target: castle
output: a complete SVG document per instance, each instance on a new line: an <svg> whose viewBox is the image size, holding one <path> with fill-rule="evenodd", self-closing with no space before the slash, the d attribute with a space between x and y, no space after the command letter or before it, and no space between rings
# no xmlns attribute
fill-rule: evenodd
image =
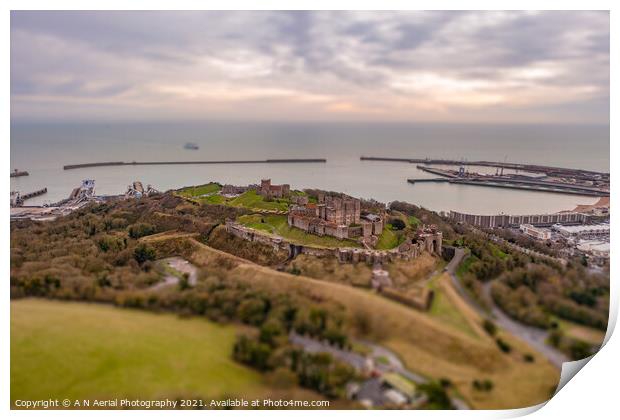
<svg viewBox="0 0 620 420"><path fill-rule="evenodd" d="M230 185L223 186L222 193L233 195L252 190L266 198L289 198L290 204L287 215L288 225L318 236L332 236L339 239L348 239L361 242L367 249L341 248L335 253L341 262L380 261L397 255L402 258L414 258L424 250L430 253L441 254L442 236L435 226L425 226L416 233L415 237L411 237L394 249L388 252L373 250L384 229L385 209L378 214L367 213L361 214L361 200L342 194L328 194L324 192L318 192L315 200L304 194L291 193L290 184L272 185L270 179L262 179L260 185L249 185L245 187L237 187ZM227 223L227 230L245 239L261 240L263 236L254 234L252 229L242 227L234 223Z"/></svg>
<svg viewBox="0 0 620 420"><path fill-rule="evenodd" d="M331 196L324 193L319 193L317 203L310 203L304 200L304 204L298 204L291 207L288 213L288 225L321 236L328 235L341 239L362 238L367 241L373 236L378 237L383 229L383 218L378 215L369 214L362 217L360 200L350 197Z"/></svg>

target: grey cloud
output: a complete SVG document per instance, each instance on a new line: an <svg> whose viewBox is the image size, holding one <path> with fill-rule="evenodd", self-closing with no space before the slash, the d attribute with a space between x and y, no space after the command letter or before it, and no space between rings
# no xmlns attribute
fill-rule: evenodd
<svg viewBox="0 0 620 420"><path fill-rule="evenodd" d="M131 91L134 87L177 77L189 84L226 76L208 68L200 75L205 60L243 60L236 53L248 52L251 58L271 64L269 73L246 76L234 82L241 86L282 87L318 94L345 95L350 98L395 93L390 86L394 79L412 73L426 72L461 80L503 81L506 77L506 71L551 62L567 70L544 84L566 86L595 85L603 98L609 97L609 14L605 12L545 12L533 14L518 12L214 12L57 12L11 12L11 93L23 97L33 95L115 96Z"/></svg>

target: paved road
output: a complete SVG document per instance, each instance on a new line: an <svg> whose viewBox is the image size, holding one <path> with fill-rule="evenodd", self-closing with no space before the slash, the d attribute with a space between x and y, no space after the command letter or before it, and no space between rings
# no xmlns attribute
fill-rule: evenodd
<svg viewBox="0 0 620 420"><path fill-rule="evenodd" d="M188 274L188 282L190 286L194 286L197 282L197 277L198 271L196 267L185 259L178 257L171 257L162 261L162 263L167 265L179 272ZM157 290L178 284L180 280L177 276L167 273L166 273L162 282L156 284L149 289L152 290Z"/></svg>
<svg viewBox="0 0 620 420"><path fill-rule="evenodd" d="M458 247L460 248L455 248L455 253L453 257L444 269L448 272L451 273L455 273L458 267L466 255L465 249Z"/></svg>
<svg viewBox="0 0 620 420"><path fill-rule="evenodd" d="M568 362L569 358L564 354L552 346L546 343L548 333L546 330L524 324L514 320L504 313L494 302L490 294L490 289L493 282L488 282L483 285L483 290L492 306L491 310L495 323L512 334L524 340L531 346L544 355L556 366L561 369L564 362Z"/></svg>
<svg viewBox="0 0 620 420"><path fill-rule="evenodd" d="M358 370L364 370L366 366L366 357L358 353L341 349L318 340L291 332L289 336L290 343L301 346L307 353L328 353L345 363L349 364Z"/></svg>
<svg viewBox="0 0 620 420"><path fill-rule="evenodd" d="M456 270L467 254L464 248L455 248L455 255L444 269L449 275L453 285L462 298L483 318L488 317L487 311L476 301L473 298L465 289L456 276Z"/></svg>
<svg viewBox="0 0 620 420"><path fill-rule="evenodd" d="M511 318L502 311L495 303L490 295L491 282L483 283L483 290L491 306L491 312L490 314L479 305L469 294L464 288L454 273L464 257L465 251L461 248L456 248L454 257L446 267L446 271L449 273L453 285L466 302L485 319L491 319L502 328L512 334L522 339L532 347L544 355L556 366L561 369L563 363L569 361L568 357L558 350L546 343L548 332L542 329L523 324Z"/></svg>
<svg viewBox="0 0 620 420"><path fill-rule="evenodd" d="M412 381L419 384L423 384L429 382L426 378L420 375L407 370L398 356L393 352L386 348L364 340L357 341L371 350L370 357L375 361L374 365L374 369L382 374L390 372L395 372ZM364 370L367 365L366 363L367 357L355 352L344 350L330 345L318 340L297 334L293 332L289 335L290 342L303 347L304 351L311 353L327 353L359 370ZM458 409L469 409L469 407L463 400L452 398L452 404ZM377 362L377 358L384 359L387 363Z"/></svg>

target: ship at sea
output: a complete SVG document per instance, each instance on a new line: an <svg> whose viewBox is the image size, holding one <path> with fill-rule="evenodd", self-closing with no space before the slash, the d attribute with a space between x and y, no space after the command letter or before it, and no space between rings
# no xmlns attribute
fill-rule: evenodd
<svg viewBox="0 0 620 420"><path fill-rule="evenodd" d="M189 142L185 144L184 148L190 150L198 150L199 148L199 146L198 145L194 143Z"/></svg>

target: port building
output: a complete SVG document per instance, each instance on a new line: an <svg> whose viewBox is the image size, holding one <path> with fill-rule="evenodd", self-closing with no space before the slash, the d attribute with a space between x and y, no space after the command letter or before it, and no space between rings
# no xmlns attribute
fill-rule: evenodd
<svg viewBox="0 0 620 420"><path fill-rule="evenodd" d="M524 234L535 239L540 240L549 240L551 237L551 233L548 229L536 227L530 224L522 224L519 228Z"/></svg>
<svg viewBox="0 0 620 420"><path fill-rule="evenodd" d="M571 238L593 238L605 236L609 236L610 232L610 225L608 224L583 225L577 226L563 226L558 224L553 226L552 228L563 236Z"/></svg>
<svg viewBox="0 0 620 420"><path fill-rule="evenodd" d="M588 222L588 215L582 213L572 212L564 212L552 214L516 215L481 215L469 214L451 211L449 217L453 220L484 228L509 227L518 227L522 225L543 226L551 226L555 224L582 224Z"/></svg>

